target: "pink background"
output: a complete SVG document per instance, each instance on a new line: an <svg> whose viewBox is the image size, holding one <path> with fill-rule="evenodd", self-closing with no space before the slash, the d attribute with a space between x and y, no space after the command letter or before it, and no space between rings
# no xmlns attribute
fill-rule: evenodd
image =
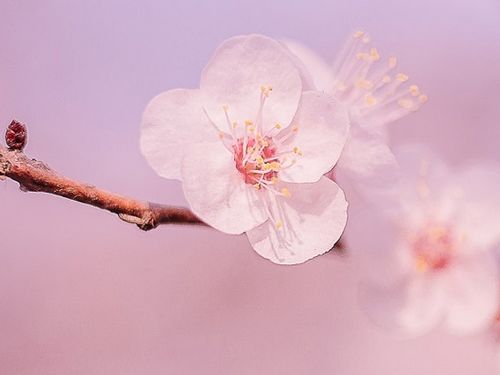
<svg viewBox="0 0 500 375"><path fill-rule="evenodd" d="M278 267L254 254L244 237L231 236L200 228L164 227L146 234L104 212L51 196L21 193L13 182L0 183L0 374L295 374L455 374L493 374L493 347L484 335L456 338L439 331L412 341L400 341L373 327L356 307L356 286L360 276L349 260L330 254L296 267ZM393 126L394 139L426 142L454 163L476 156L499 160L500 4L497 0L398 1L382 0L320 1L138 1L47 1L0 0L0 124L7 124L13 116L29 124L30 138L27 152L68 175L123 194L165 203L185 204L179 184L157 177L138 153L139 118L149 98L169 88L198 86L199 73L217 45L228 36L253 32L298 39L331 58L349 32L358 27L369 30L384 56L395 51L407 73L429 94L430 102L419 112Z"/></svg>

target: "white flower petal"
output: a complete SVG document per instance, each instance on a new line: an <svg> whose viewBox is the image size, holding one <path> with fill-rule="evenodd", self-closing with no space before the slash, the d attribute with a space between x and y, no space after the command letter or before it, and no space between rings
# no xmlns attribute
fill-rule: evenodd
<svg viewBox="0 0 500 375"><path fill-rule="evenodd" d="M451 332L457 334L467 334L478 332L491 324L497 311L499 304L499 293L498 272L495 259L490 253L486 252L485 253L472 255L460 260L458 264L453 264L446 272L445 284L447 296L447 310L446 325Z"/></svg>
<svg viewBox="0 0 500 375"><path fill-rule="evenodd" d="M339 160L334 170L335 178L342 186L346 183L355 187L359 191L363 192L369 197L373 190L378 189L386 189L392 187L397 182L399 175L399 166L393 153L382 135L364 130L357 125L351 123L350 134Z"/></svg>
<svg viewBox="0 0 500 375"><path fill-rule="evenodd" d="M455 189L458 190L458 195L455 200L457 205L459 205L459 211L456 216L456 220L459 231L465 234L469 243L476 249L487 249L496 244L500 241L500 167L483 162L480 164L473 164L469 165L459 172L454 175L451 182L455 185Z"/></svg>
<svg viewBox="0 0 500 375"><path fill-rule="evenodd" d="M324 174L331 170L339 158L349 133L349 122L347 110L329 95L315 91L309 91L303 93L299 108L290 128L283 130L284 133L297 131L280 146L280 152L287 150L293 150L297 147L296 154L287 157L296 160L294 165L280 172L280 180L297 183L318 181Z"/></svg>
<svg viewBox="0 0 500 375"><path fill-rule="evenodd" d="M259 197L260 192L256 191L251 185L245 184L240 174L236 169L232 154L223 145L221 141L213 143L201 143L190 146L186 151L182 166L183 187L185 196L193 212L205 222L215 228L223 232L233 234L240 234L255 227L265 221L267 217L262 201Z"/></svg>
<svg viewBox="0 0 500 375"><path fill-rule="evenodd" d="M278 197L280 203L271 205L270 210L282 213L281 218L277 215L276 220L281 220L283 225L279 230L269 221L248 232L248 237L254 249L262 256L278 264L296 264L304 262L331 249L340 237L344 229L347 218L347 203L343 192L335 183L324 177L314 184L286 184L292 196L284 199ZM282 242L283 237L288 243Z"/></svg>
<svg viewBox="0 0 500 375"><path fill-rule="evenodd" d="M445 304L442 282L439 275L429 274L418 274L407 277L388 287L383 287L372 284L360 284L359 297L361 306L373 323L384 329L397 335L414 337L427 333L440 322L443 316Z"/></svg>
<svg viewBox="0 0 500 375"><path fill-rule="evenodd" d="M186 147L191 144L203 141L217 140L217 131L203 110L201 103L199 90L175 89L163 93L152 99L146 108L142 119L140 145L142 153L153 169L162 177L181 180L181 163Z"/></svg>
<svg viewBox="0 0 500 375"><path fill-rule="evenodd" d="M204 100L204 107L212 120L223 132L228 129L223 106L228 104L228 114L232 122L243 124L245 120L258 121L258 114L261 103L261 86L273 87L263 106L262 115L262 123L264 131L273 127L278 123L285 127L289 125L297 109L302 89L301 77L286 49L276 41L267 37L259 35L238 36L227 40L216 50L215 54L203 71L200 84Z"/></svg>
<svg viewBox="0 0 500 375"><path fill-rule="evenodd" d="M363 276L363 278L381 285L390 285L400 280L415 269L415 262L412 251L403 234L404 228L399 221L395 221L382 215L379 210L372 207L363 202L362 204L353 204L350 200L349 209L349 219L342 239L346 246L355 266Z"/></svg>
<svg viewBox="0 0 500 375"><path fill-rule="evenodd" d="M304 45L296 41L287 39L282 41L286 46L305 66L311 75L316 89L322 91L327 91L332 89L334 77L333 76L333 70L324 59L315 52Z"/></svg>

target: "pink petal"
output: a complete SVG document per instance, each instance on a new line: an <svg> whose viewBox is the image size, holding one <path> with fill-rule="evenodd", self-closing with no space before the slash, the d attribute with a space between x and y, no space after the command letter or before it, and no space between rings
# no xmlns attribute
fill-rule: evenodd
<svg viewBox="0 0 500 375"><path fill-rule="evenodd" d="M365 202L355 203L350 202L349 209L349 218L343 238L352 262L364 279L379 284L390 285L400 280L416 269L413 254L404 236L405 230L404 223L388 218L381 214L379 210L366 204Z"/></svg>
<svg viewBox="0 0 500 375"><path fill-rule="evenodd" d="M447 308L446 325L451 332L457 334L467 334L478 332L491 324L498 309L500 293L498 279L498 272L495 259L490 253L486 252L481 254L472 255L460 260L458 264L454 264L448 271L446 276L445 283L447 298Z"/></svg>
<svg viewBox="0 0 500 375"><path fill-rule="evenodd" d="M396 218L404 215L409 226L416 228L429 219L444 223L449 223L456 213L456 200L447 188L449 182L452 175L447 167L432 151L421 145L403 145L393 151L400 168L399 181L386 193L385 198L392 196L395 204L387 204L386 200L380 201L387 206L383 207L380 203L374 202L386 214ZM380 200L380 197L375 195L376 200Z"/></svg>
<svg viewBox="0 0 500 375"><path fill-rule="evenodd" d="M317 183L309 184L288 184L287 186L291 194L291 198L280 198L277 204L271 205L270 210L276 212L280 209L283 214L283 227L279 229L269 221L248 232L248 237L254 249L262 256L278 264L296 264L304 262L331 249L340 237L345 227L347 216L346 212L347 203L343 192L336 184L323 176ZM282 234L288 243L279 240Z"/></svg>
<svg viewBox="0 0 500 375"><path fill-rule="evenodd" d="M459 212L456 216L456 222L460 232L467 234L467 240L475 250L487 249L496 244L500 241L500 224L499 220L500 204L500 167L496 165L487 164L473 164L469 165L459 172L455 174L452 180L456 188L459 192L460 206Z"/></svg>
<svg viewBox="0 0 500 375"><path fill-rule="evenodd" d="M351 124L350 135L343 150L342 154L334 170L336 179L343 187L345 183L352 186L359 192L364 192L364 196L372 193L374 189L386 189L392 187L397 181L400 173L399 166L392 152L383 136L377 133L369 132L359 127L359 125Z"/></svg>
<svg viewBox="0 0 500 375"><path fill-rule="evenodd" d="M332 67L328 65L326 61L314 51L299 42L291 40L283 40L283 42L286 46L303 64L307 69L312 77L315 89L322 91L328 91L332 89L333 81L334 80Z"/></svg>
<svg viewBox="0 0 500 375"><path fill-rule="evenodd" d="M142 119L140 145L143 154L153 169L162 177L181 180L181 162L184 155L184 151L188 145L202 141L216 140L218 133L204 112L201 103L199 90L176 89L165 92L152 99L146 108Z"/></svg>
<svg viewBox="0 0 500 375"><path fill-rule="evenodd" d="M284 127L289 125L297 109L302 89L301 78L287 50L276 41L267 37L259 35L249 35L236 37L226 40L216 51L214 55L203 71L200 84L204 100L204 106L209 116L220 130L227 131L228 128L223 106L228 104L228 113L231 122L237 122L241 127L245 120L258 121L258 115L261 102L261 86L273 87L266 100L262 112L262 120L263 130L271 129L278 123Z"/></svg>
<svg viewBox="0 0 500 375"><path fill-rule="evenodd" d="M267 217L259 194L252 185L245 184L240 174L236 169L232 155L223 145L221 141L212 143L200 143L192 145L186 150L182 166L183 187L185 196L193 212L205 222L215 228L223 232L233 234L240 234L255 227L265 221Z"/></svg>
<svg viewBox="0 0 500 375"><path fill-rule="evenodd" d="M388 287L383 287L372 284L361 284L359 291L359 297L361 306L373 323L384 329L397 335L414 337L427 333L440 322L443 316L446 301L443 297L443 290L442 281L437 274L417 274L413 276L409 276Z"/></svg>
<svg viewBox="0 0 500 375"><path fill-rule="evenodd" d="M280 178L285 181L297 183L318 181L324 174L331 170L339 158L347 138L349 130L349 124L348 115L344 107L329 95L315 91L308 91L303 94L299 109L291 125L298 129L295 135L287 139L280 147L280 151L292 150L297 146L300 154L292 157L297 161L293 166L280 172ZM285 132L294 130L286 128Z"/></svg>

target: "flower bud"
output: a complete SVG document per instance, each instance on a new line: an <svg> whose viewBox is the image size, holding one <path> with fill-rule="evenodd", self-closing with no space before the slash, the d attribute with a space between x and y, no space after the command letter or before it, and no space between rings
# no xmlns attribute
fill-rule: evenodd
<svg viewBox="0 0 500 375"><path fill-rule="evenodd" d="M7 145L11 150L18 150L22 151L26 145L27 141L27 130L26 125L16 120L12 120L10 124L7 129L5 137Z"/></svg>

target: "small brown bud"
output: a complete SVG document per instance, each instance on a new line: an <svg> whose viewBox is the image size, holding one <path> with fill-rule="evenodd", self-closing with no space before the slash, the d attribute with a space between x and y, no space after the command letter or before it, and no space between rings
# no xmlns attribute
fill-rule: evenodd
<svg viewBox="0 0 500 375"><path fill-rule="evenodd" d="M22 151L26 145L27 141L27 130L26 125L16 120L12 120L10 124L7 129L5 137L7 145L11 150L18 150Z"/></svg>

